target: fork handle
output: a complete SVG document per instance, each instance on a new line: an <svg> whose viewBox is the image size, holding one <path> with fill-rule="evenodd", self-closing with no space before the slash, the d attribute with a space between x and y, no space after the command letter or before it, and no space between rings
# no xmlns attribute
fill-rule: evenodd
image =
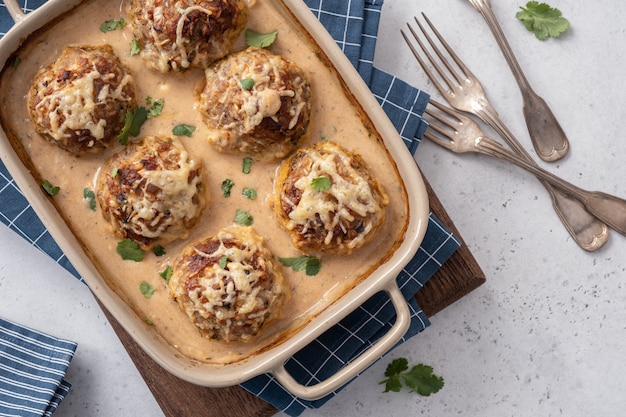
<svg viewBox="0 0 626 417"><path fill-rule="evenodd" d="M475 9L480 12L495 38L517 82L522 95L523 103L523 113L533 146L539 157L546 162L553 162L566 156L569 150L569 142L562 128L545 100L535 93L526 78L491 7L489 0L470 0Z"/></svg>
<svg viewBox="0 0 626 417"><path fill-rule="evenodd" d="M618 232L626 236L626 200L620 198L609 194L597 191L590 191L584 190L541 168L519 157L492 139L484 137L479 137L475 143L476 149L480 152L488 155L506 160L532 173L536 176L562 191L569 196L582 202L589 212Z"/></svg>

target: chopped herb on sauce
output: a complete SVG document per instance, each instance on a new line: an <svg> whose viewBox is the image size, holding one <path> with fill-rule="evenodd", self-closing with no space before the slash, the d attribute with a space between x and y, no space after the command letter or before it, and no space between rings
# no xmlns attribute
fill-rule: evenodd
<svg viewBox="0 0 626 417"><path fill-rule="evenodd" d="M236 212L234 221L238 224L242 226L250 226L253 224L254 220L252 215L251 215L247 212L243 210L237 209Z"/></svg>
<svg viewBox="0 0 626 417"><path fill-rule="evenodd" d="M248 198L248 199L253 200L257 198L257 192L255 189L249 188L244 188L242 192L242 196L243 195Z"/></svg>
<svg viewBox="0 0 626 417"><path fill-rule="evenodd" d="M123 145L127 145L129 136L133 136L135 137L139 135L142 126L148 118L148 111L143 107L136 107L126 112L125 118L125 124L121 132L116 139Z"/></svg>
<svg viewBox="0 0 626 417"><path fill-rule="evenodd" d="M242 163L242 172L245 174L249 174L251 170L252 162L253 164L253 159L249 157L244 157Z"/></svg>
<svg viewBox="0 0 626 417"><path fill-rule="evenodd" d="M232 180L227 178L222 182L221 187L223 194L224 197L230 197L232 188L233 188L234 184Z"/></svg>
<svg viewBox="0 0 626 417"><path fill-rule="evenodd" d="M101 24L100 29L103 33L106 33L118 29L122 28L127 25L125 21L122 17L118 20L113 19L107 20L105 21Z"/></svg>
<svg viewBox="0 0 626 417"><path fill-rule="evenodd" d="M269 33L263 34L254 31L250 29L246 29L245 34L246 45L255 47L266 48L272 45L276 39L278 32L277 30Z"/></svg>
<svg viewBox="0 0 626 417"><path fill-rule="evenodd" d="M83 190L83 198L88 202L89 208L93 211L97 210L96 209L96 197L94 191L90 190L90 189L85 187Z"/></svg>
<svg viewBox="0 0 626 417"><path fill-rule="evenodd" d="M192 125L182 124L180 124L175 126L172 130L173 135L180 136L184 136L191 137L195 131L196 127Z"/></svg>
<svg viewBox="0 0 626 417"><path fill-rule="evenodd" d="M123 260L132 260L136 262L141 262L143 259L143 252L137 243L129 238L125 238L117 243L117 253L121 256Z"/></svg>
<svg viewBox="0 0 626 417"><path fill-rule="evenodd" d="M161 114L163 110L164 104L164 99L159 99L153 102L150 96L147 100L148 105L152 104L151 105L151 106L147 113L147 118L150 118L155 117Z"/></svg>
<svg viewBox="0 0 626 417"><path fill-rule="evenodd" d="M49 180L44 180L42 184L43 189L50 195L53 196L57 195L60 190L60 186L55 186L48 181Z"/></svg>
<svg viewBox="0 0 626 417"><path fill-rule="evenodd" d="M153 295L155 291L155 287L151 284L146 281L142 281L140 284L140 290L143 295L147 298L151 298Z"/></svg>
<svg viewBox="0 0 626 417"><path fill-rule="evenodd" d="M163 271L159 272L159 275L165 280L166 284L170 282L169 281L172 275L173 271L172 267L169 264Z"/></svg>
<svg viewBox="0 0 626 417"><path fill-rule="evenodd" d="M152 248L152 251L155 256L161 257L159 256L164 256L166 252L164 247L160 245L157 245Z"/></svg>
<svg viewBox="0 0 626 417"><path fill-rule="evenodd" d="M131 56L134 56L140 53L141 49L141 46L138 39L134 38L133 38L131 42L130 53Z"/></svg>
<svg viewBox="0 0 626 417"><path fill-rule="evenodd" d="M321 268L322 263L321 259L315 257L309 256L301 256L297 257L288 258L280 257L278 258L281 263L286 266L289 267L295 271L305 270L307 276L314 276L318 274Z"/></svg>

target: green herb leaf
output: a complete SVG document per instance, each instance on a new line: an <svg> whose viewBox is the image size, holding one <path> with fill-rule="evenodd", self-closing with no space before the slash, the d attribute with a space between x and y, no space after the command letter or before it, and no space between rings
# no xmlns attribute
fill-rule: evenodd
<svg viewBox="0 0 626 417"><path fill-rule="evenodd" d="M152 104L151 108L148 110L147 114L147 118L150 118L155 117L161 114L164 106L164 99L159 99L153 102L151 98L149 104Z"/></svg>
<svg viewBox="0 0 626 417"><path fill-rule="evenodd" d="M101 24L100 29L103 33L105 33L116 30L117 29L123 28L126 24L126 23L122 17L118 20L113 19L107 20L105 21Z"/></svg>
<svg viewBox="0 0 626 417"><path fill-rule="evenodd" d="M257 192L255 189L249 188L244 188L242 192L243 195L249 199L253 200L257 198Z"/></svg>
<svg viewBox="0 0 626 417"><path fill-rule="evenodd" d="M143 319L146 324L152 326L155 324L149 319L145 317L143 318L145 319Z"/></svg>
<svg viewBox="0 0 626 417"><path fill-rule="evenodd" d="M112 172L110 174L112 178L114 178L118 175L119 169L118 167L114 167L111 171Z"/></svg>
<svg viewBox="0 0 626 417"><path fill-rule="evenodd" d="M132 260L136 262L142 262L144 254L142 250L136 242L128 238L126 238L118 242L116 250L123 260Z"/></svg>
<svg viewBox="0 0 626 417"><path fill-rule="evenodd" d="M252 46L257 47L264 48L268 47L272 45L276 39L278 32L277 30L266 34L261 34L254 31L250 29L246 29L245 33L245 37L247 46Z"/></svg>
<svg viewBox="0 0 626 417"><path fill-rule="evenodd" d="M96 197L95 192L91 190L88 188L84 188L83 191L83 198L88 202L89 208L93 211L97 210L96 209Z"/></svg>
<svg viewBox="0 0 626 417"><path fill-rule="evenodd" d="M155 287L151 284L146 281L142 281L140 284L140 290L143 295L147 298L151 298L153 295L155 291Z"/></svg>
<svg viewBox="0 0 626 417"><path fill-rule="evenodd" d="M183 14L186 13L186 9L180 7L176 7L178 8L176 9L179 14Z"/></svg>
<svg viewBox="0 0 626 417"><path fill-rule="evenodd" d="M223 194L224 197L230 197L232 188L233 188L234 184L233 180L226 178L228 179L223 180L221 187Z"/></svg>
<svg viewBox="0 0 626 417"><path fill-rule="evenodd" d="M251 89L254 85L254 79L252 78L248 78L240 80L240 83L243 90L247 90Z"/></svg>
<svg viewBox="0 0 626 417"><path fill-rule="evenodd" d="M311 180L311 185L314 190L319 192L327 190L331 187L331 182L329 178L325 176L321 176L323 177L318 177Z"/></svg>
<svg viewBox="0 0 626 417"><path fill-rule="evenodd" d="M228 260L228 256L224 255L219 259L219 263L218 263L220 268L225 269L227 265Z"/></svg>
<svg viewBox="0 0 626 417"><path fill-rule="evenodd" d="M444 379L434 374L432 367L426 365L420 364L414 366L409 370L407 358L399 358L394 360L388 365L384 375L388 378L380 382L380 384L385 384L385 393L390 391L397 392L401 391L403 384L410 388L412 392L416 392L421 395L428 396L439 391L444 385Z"/></svg>
<svg viewBox="0 0 626 417"><path fill-rule="evenodd" d="M138 136L140 132L142 126L148 118L148 114L147 110L143 107L136 107L126 112L125 118L125 124L123 128L121 133L118 135L117 139L122 145L126 145L128 141L129 136Z"/></svg>
<svg viewBox="0 0 626 417"><path fill-rule="evenodd" d="M529 1L524 8L520 6L520 10L515 16L525 25L526 29L534 33L537 39L544 41L549 37L558 37L570 27L570 23L566 18L562 17L561 11L545 3L540 3L536 1Z"/></svg>
<svg viewBox="0 0 626 417"><path fill-rule="evenodd" d="M44 180L42 184L43 189L50 195L53 196L57 195L60 190L60 186L55 186L48 181L49 180Z"/></svg>
<svg viewBox="0 0 626 417"><path fill-rule="evenodd" d="M172 133L177 136L184 136L191 137L195 131L196 127L192 125L182 124L178 124L180 125L176 125L172 130Z"/></svg>
<svg viewBox="0 0 626 417"><path fill-rule="evenodd" d="M166 284L170 282L169 281L172 275L173 271L172 267L169 264L163 271L159 272L159 275L165 280Z"/></svg>
<svg viewBox="0 0 626 417"><path fill-rule="evenodd" d="M244 226L250 226L252 225L254 221L253 216L252 216L247 212L243 210L237 209L236 212L234 221L238 224Z"/></svg>
<svg viewBox="0 0 626 417"><path fill-rule="evenodd" d="M131 40L130 55L133 56L134 56L140 53L141 51L141 45L138 39L134 38Z"/></svg>
<svg viewBox="0 0 626 417"><path fill-rule="evenodd" d="M250 157L244 157L242 163L242 172L245 174L249 174L251 170L251 167L253 163L253 159Z"/></svg>
<svg viewBox="0 0 626 417"><path fill-rule="evenodd" d="M299 257L293 257L291 258L279 257L279 261L284 265L291 268L295 271L305 270L307 276L314 276L318 274L321 268L322 261L318 258L310 256L301 256Z"/></svg>
<svg viewBox="0 0 626 417"><path fill-rule="evenodd" d="M16 70L19 65L20 65L21 61L21 60L20 56L15 56L12 62L12 69L15 70Z"/></svg>
<svg viewBox="0 0 626 417"><path fill-rule="evenodd" d="M155 256L161 257L159 256L164 256L166 252L164 247L160 245L157 245L152 248L152 251Z"/></svg>

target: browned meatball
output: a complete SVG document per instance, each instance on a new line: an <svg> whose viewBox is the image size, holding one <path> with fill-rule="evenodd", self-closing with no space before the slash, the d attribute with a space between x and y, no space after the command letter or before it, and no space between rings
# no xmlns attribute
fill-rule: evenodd
<svg viewBox="0 0 626 417"><path fill-rule="evenodd" d="M263 241L250 227L236 226L220 230L216 235L205 240L192 243L186 247L173 266L173 272L168 284L171 297L177 300L181 308L206 337L227 342L246 342L254 337L268 321L278 316L281 308L288 296L288 289L283 281L283 277L270 251L264 247Z"/></svg>
<svg viewBox="0 0 626 417"><path fill-rule="evenodd" d="M246 0L131 0L127 11L133 23L134 34L141 46L140 55L145 59L149 66L163 73L173 70L183 71L191 67L205 68L212 62L227 55L231 49L232 43L242 32L245 28L249 11Z"/></svg>
<svg viewBox="0 0 626 417"><path fill-rule="evenodd" d="M388 198L383 188L370 174L364 162L359 156L342 149L339 145L327 142L311 147L301 148L282 163L276 181L276 198L274 208L281 226L290 234L295 247L306 253L329 252L343 254L348 254L372 239L375 233L384 222Z"/></svg>
<svg viewBox="0 0 626 417"><path fill-rule="evenodd" d="M252 153L262 159L276 159L284 156L293 150L301 136L305 133L310 118L310 86L302 70L293 63L264 49L251 47L244 51L233 54L206 69L206 83L199 99L199 109L205 123L209 128L209 141L221 151Z"/></svg>
<svg viewBox="0 0 626 417"><path fill-rule="evenodd" d="M104 216L111 224L115 233L122 238L129 238L135 241L144 249L148 249L157 244L165 244L179 238L186 238L198 219L206 203L207 198L203 183L203 172L201 163L191 158L178 139L146 136L141 143L131 144L107 160L98 177L96 195Z"/></svg>
<svg viewBox="0 0 626 417"><path fill-rule="evenodd" d="M49 141L77 155L100 151L111 145L124 127L126 112L136 106L133 78L115 55L110 44L101 46L68 46L51 65L38 71L33 80L28 96L28 111L37 131Z"/></svg>

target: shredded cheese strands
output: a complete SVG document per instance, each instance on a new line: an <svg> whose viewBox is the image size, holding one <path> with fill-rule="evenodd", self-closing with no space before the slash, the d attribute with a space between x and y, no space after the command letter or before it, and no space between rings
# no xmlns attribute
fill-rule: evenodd
<svg viewBox="0 0 626 417"><path fill-rule="evenodd" d="M312 149L307 152L307 156L311 161L309 172L296 181L295 187L303 192L299 203L289 202L293 209L289 214L288 229L293 230L299 226L303 227L302 233L305 233L317 215L323 224L327 233L324 242L327 246L333 241L335 227L344 219L349 222L355 220L350 210L363 218L369 213L376 215L384 210L374 196L374 192L366 179L351 164L352 158L335 145L326 144L333 147L332 152L321 152L316 149ZM358 233L354 239L347 243L347 247L352 249L363 243L366 237L372 230L375 222L370 221L365 224L362 232ZM325 176L331 180L331 187L321 192L314 189L312 180Z"/></svg>
<svg viewBox="0 0 626 417"><path fill-rule="evenodd" d="M185 22L189 13L195 10L197 10L207 15L207 16L211 16L212 12L209 10L200 6L192 6L185 9L178 21L177 25L176 34L176 44L179 48L181 56L181 67L188 68L191 64L187 58L188 56L186 48L188 41L183 35L183 30Z"/></svg>

